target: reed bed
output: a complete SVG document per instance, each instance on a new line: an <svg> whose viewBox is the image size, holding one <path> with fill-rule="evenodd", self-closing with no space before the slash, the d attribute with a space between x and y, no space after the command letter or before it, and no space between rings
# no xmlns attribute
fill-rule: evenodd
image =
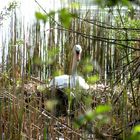
<svg viewBox="0 0 140 140"><path fill-rule="evenodd" d="M1 45L2 51L2 55L0 67L0 137L2 140L7 139L38 139L36 140L43 139L54 140L62 137L67 140L96 139L125 139L130 136L132 130L135 125L140 123L139 117L140 113L139 107L140 103L140 38L140 27L139 6L134 10L136 14L117 8L104 10L99 8L89 10L88 5L84 11L81 6L76 11L72 6L68 11L74 14L70 22L66 23L63 20L64 17L58 13L52 12L47 18L47 23L38 19L32 24L24 25L24 19L18 17L17 9L11 12L10 26L5 33L3 29L3 36ZM66 74L70 74L72 59L72 49L75 44L80 44L82 47L82 60L79 65L78 69L78 73L84 77L90 85L96 87L87 91L75 91L77 94L77 105L74 114L74 120L70 116L64 117L55 117L52 112L48 107L48 103L50 103L51 99L49 86L48 86L50 79L57 75ZM102 104L110 104L113 108L108 114L110 121L101 125L100 125L96 119L78 127L77 129L74 124L75 120L84 114L86 114L89 109L93 109ZM90 82L89 78L93 76L99 76L99 80ZM62 2L62 9L64 10L65 16L68 16L65 10ZM92 66L92 70L84 69L84 67L89 67ZM105 85L102 87L97 85L100 84ZM1 24L1 29L5 26ZM50 106L54 106L52 102Z"/></svg>

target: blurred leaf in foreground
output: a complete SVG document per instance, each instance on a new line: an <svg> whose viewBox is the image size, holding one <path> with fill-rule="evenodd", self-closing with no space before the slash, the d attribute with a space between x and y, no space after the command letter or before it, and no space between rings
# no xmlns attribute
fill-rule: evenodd
<svg viewBox="0 0 140 140"><path fill-rule="evenodd" d="M87 80L89 84L93 84L97 82L98 80L99 82L99 76L97 75L93 75L95 76L91 76L87 78Z"/></svg>
<svg viewBox="0 0 140 140"><path fill-rule="evenodd" d="M41 21L46 22L48 18L48 16L47 15L40 12L35 12L35 16L37 20L43 20Z"/></svg>
<svg viewBox="0 0 140 140"><path fill-rule="evenodd" d="M46 100L45 107L46 109L50 111L52 111L57 104L59 102L56 100L48 100L47 102Z"/></svg>
<svg viewBox="0 0 140 140"><path fill-rule="evenodd" d="M60 10L59 13L59 18L62 24L65 28L69 28L69 27L71 23L72 17L73 17L72 14L67 10L69 9L64 8Z"/></svg>
<svg viewBox="0 0 140 140"><path fill-rule="evenodd" d="M82 115L80 115L75 121L75 125L74 123L75 127L80 127L88 122L94 121L96 119L100 120L101 123L105 123L109 120L106 118L110 118L105 114L111 111L111 106L109 105L98 105L100 106L96 106L98 107L94 110L87 111L86 114Z"/></svg>
<svg viewBox="0 0 140 140"><path fill-rule="evenodd" d="M133 130L133 132L129 139L127 140L140 140L140 124L138 125L136 125Z"/></svg>

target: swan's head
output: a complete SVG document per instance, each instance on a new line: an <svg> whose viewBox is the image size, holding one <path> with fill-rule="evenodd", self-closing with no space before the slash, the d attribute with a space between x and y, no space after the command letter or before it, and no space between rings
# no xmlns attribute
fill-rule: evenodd
<svg viewBox="0 0 140 140"><path fill-rule="evenodd" d="M75 45L74 48L74 54L76 58L77 61L80 61L81 58L82 48L80 45Z"/></svg>

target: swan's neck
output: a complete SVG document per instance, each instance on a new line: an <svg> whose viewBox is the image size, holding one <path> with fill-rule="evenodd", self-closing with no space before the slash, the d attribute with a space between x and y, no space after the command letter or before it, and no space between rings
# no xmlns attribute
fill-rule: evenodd
<svg viewBox="0 0 140 140"><path fill-rule="evenodd" d="M76 76L77 74L77 67L78 63L74 57L72 65L72 76Z"/></svg>

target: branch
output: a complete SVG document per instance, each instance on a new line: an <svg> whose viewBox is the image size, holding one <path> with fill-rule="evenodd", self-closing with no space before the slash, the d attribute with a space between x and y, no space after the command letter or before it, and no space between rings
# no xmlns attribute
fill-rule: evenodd
<svg viewBox="0 0 140 140"><path fill-rule="evenodd" d="M80 35L86 38L93 40L97 39L97 41L101 41L107 43L118 45L128 49L131 49L136 51L140 51L140 48L136 48L123 44L115 42L118 41L123 41L121 40L113 39L115 40L111 39L102 37L91 35L86 34L81 32L70 29L60 28L51 28L50 31L54 29L57 29L66 31L75 33ZM126 38L126 40L122 40L124 41L128 40ZM130 40L128 38L129 42ZM45 30L48 31L50 30ZM110 40L112 41L107 41ZM139 41L140 41L140 40L136 40Z"/></svg>
<svg viewBox="0 0 140 140"><path fill-rule="evenodd" d="M119 43L115 42L118 41L140 41L139 39L125 39L127 40L112 39L107 38L91 35L87 35L87 34L72 30L73 29L64 29L62 25L55 21L53 17L50 16L55 23L60 27L62 28L53 28L49 30L56 29L63 30L79 34L84 37L92 40L98 39L98 41L100 41L108 43L117 45L121 46L125 48L131 49L136 51L140 51L140 48L136 48L126 45ZM44 8L39 4L37 0L35 0L35 1L43 11L47 14L48 14ZM120 28L120 30L124 29L126 28ZM83 18L82 20L84 20ZM109 40L111 41L108 41Z"/></svg>
<svg viewBox="0 0 140 140"><path fill-rule="evenodd" d="M95 23L100 21L95 20L91 20L83 19L79 17L76 17L79 19L87 22L88 23L92 24L105 29L117 30L121 30L134 31L140 31L140 29L138 28L128 28L124 27L120 28L112 26L113 25L106 26L100 25L103 24L106 24L104 22L100 22L101 24L100 24Z"/></svg>

